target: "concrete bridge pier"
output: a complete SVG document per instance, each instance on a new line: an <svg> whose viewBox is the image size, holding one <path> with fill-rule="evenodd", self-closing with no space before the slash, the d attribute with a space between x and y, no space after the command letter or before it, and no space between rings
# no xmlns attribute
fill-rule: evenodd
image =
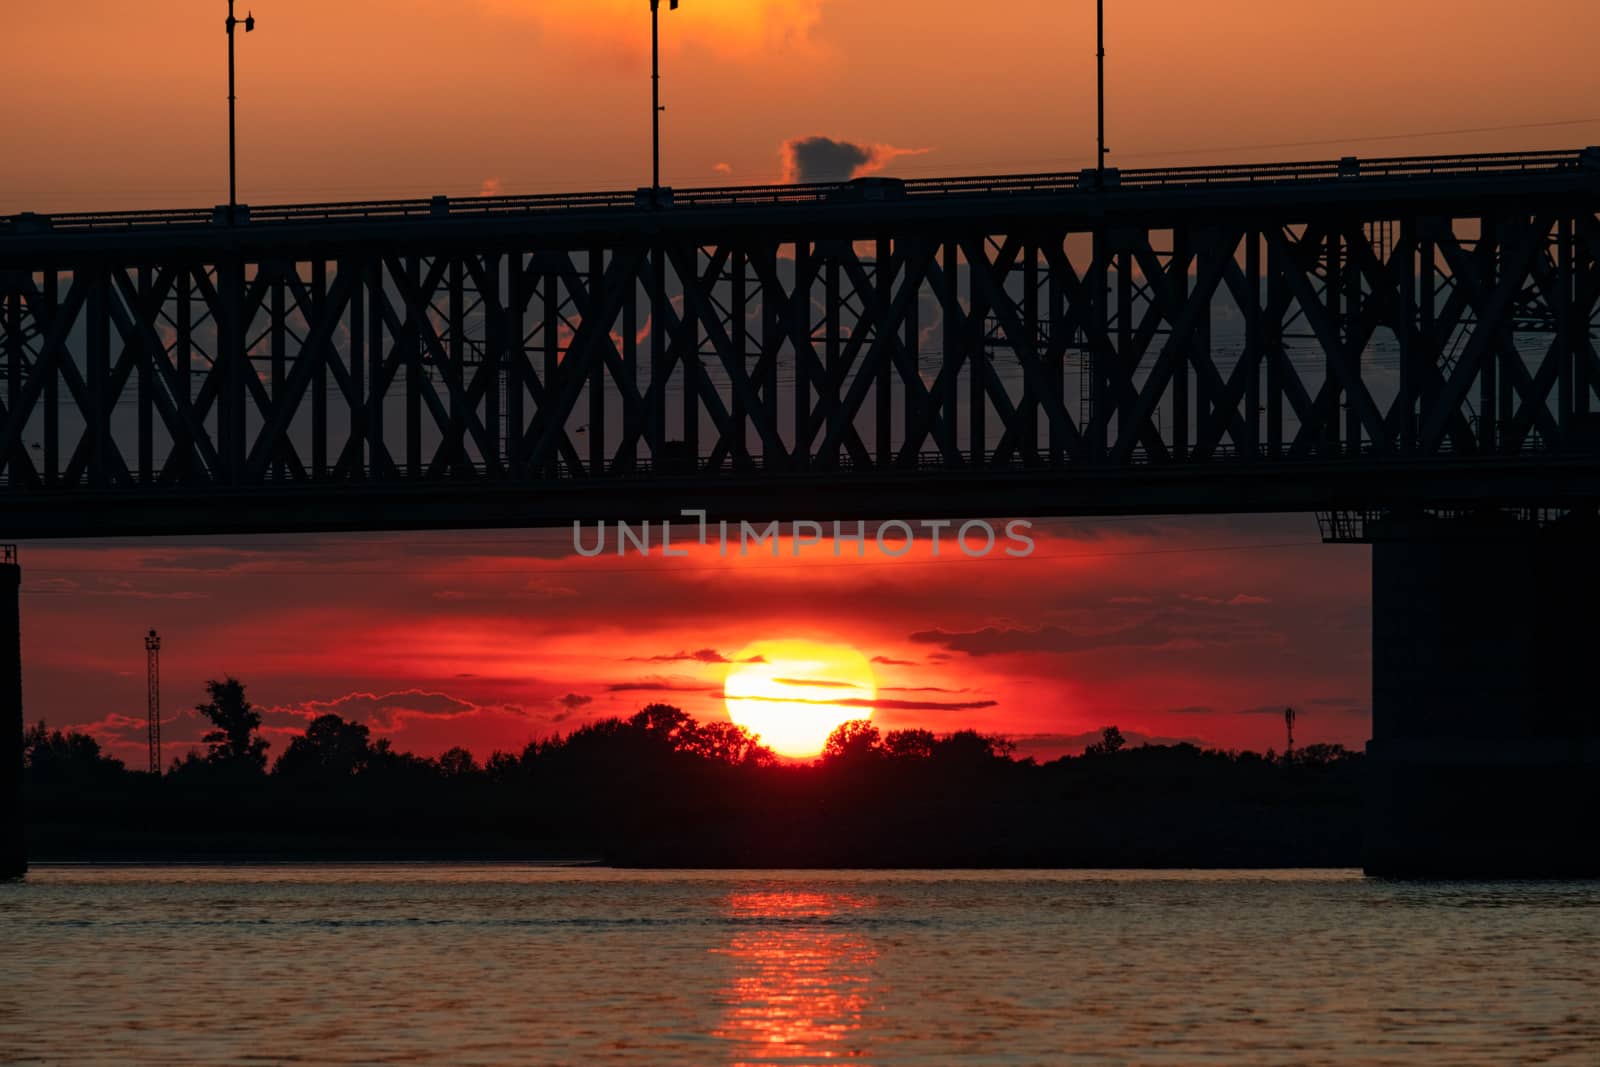
<svg viewBox="0 0 1600 1067"><path fill-rule="evenodd" d="M0 546L0 880L19 878L27 871L23 782L23 721L21 666L20 589L21 571L15 546Z"/></svg>
<svg viewBox="0 0 1600 1067"><path fill-rule="evenodd" d="M1548 524L1502 513L1467 517L1384 519L1367 527L1373 547L1373 739L1370 744L1365 866L1368 874L1407 877L1560 877L1600 875L1600 720L1596 668L1600 644L1600 568L1594 564L1600 526L1593 517L1570 517Z"/></svg>

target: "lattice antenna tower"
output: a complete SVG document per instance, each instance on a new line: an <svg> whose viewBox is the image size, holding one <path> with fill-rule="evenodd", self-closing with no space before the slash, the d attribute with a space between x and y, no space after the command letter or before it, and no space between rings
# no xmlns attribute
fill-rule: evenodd
<svg viewBox="0 0 1600 1067"><path fill-rule="evenodd" d="M159 665L161 640L156 630L151 629L144 640L147 653L147 712L149 755L149 772L157 776L161 775L161 724L159 678Z"/></svg>

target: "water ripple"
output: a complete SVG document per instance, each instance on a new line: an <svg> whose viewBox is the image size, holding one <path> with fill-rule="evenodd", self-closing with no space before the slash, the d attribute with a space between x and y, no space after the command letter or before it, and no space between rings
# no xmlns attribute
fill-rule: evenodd
<svg viewBox="0 0 1600 1067"><path fill-rule="evenodd" d="M0 1050L9 1063L210 1064L760 1064L987 1065L1077 1063L1232 1064L1600 1062L1600 883L1400 883L1364 880L1351 872L955 872L633 872L592 868L369 866L342 867L42 868L24 884L0 887Z"/></svg>

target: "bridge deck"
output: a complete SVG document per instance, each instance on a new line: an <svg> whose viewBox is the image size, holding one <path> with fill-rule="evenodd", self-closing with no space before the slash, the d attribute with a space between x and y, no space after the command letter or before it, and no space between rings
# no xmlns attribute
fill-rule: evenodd
<svg viewBox="0 0 1600 1067"><path fill-rule="evenodd" d="M1207 190L1261 191L1290 188L1315 196L1331 184L1352 191L1392 188L1396 181L1442 183L1453 179L1526 178L1600 170L1600 147L1579 150L1328 160L1301 162L1111 170L1109 190L1099 188L1094 171L919 179L896 182L895 201L875 203L881 209L904 203L922 206L976 198L991 205L1002 198L1065 196L1084 201L1099 195ZM365 201L248 207L250 228L333 222L388 223L444 219L513 219L555 215L634 215L648 210L647 189L534 195ZM192 231L225 227L225 208L185 209L0 216L0 237L51 234L102 234L137 230ZM851 202L849 182L671 189L671 212L683 222L708 209L746 209L755 214L774 207L843 206Z"/></svg>

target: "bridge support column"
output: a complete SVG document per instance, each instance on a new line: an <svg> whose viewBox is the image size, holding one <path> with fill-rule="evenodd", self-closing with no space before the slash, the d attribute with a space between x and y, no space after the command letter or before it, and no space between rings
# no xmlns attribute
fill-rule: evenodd
<svg viewBox="0 0 1600 1067"><path fill-rule="evenodd" d="M1365 867L1369 874L1418 877L1557 877L1600 874L1600 720L1596 700L1595 653L1600 647L1600 572L1592 558L1600 528L1593 519L1566 519L1545 528L1531 521L1499 515L1449 519L1389 519L1368 528L1373 545L1373 739L1370 745Z"/></svg>
<svg viewBox="0 0 1600 1067"><path fill-rule="evenodd" d="M23 722L20 631L20 569L15 546L0 546L0 880L19 878L27 872L25 833L23 779Z"/></svg>

